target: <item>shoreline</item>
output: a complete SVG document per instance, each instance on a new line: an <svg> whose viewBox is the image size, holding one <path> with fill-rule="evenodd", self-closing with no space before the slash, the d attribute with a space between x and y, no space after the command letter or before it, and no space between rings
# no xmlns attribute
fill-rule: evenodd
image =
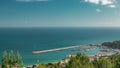
<svg viewBox="0 0 120 68"><path fill-rule="evenodd" d="M115 49L109 46L108 48L108 44L107 47L106 44L110 43L109 44L110 44L118 42L119 41L115 41L111 42L106 42L108 43L104 42L104 46L102 42L102 44L94 44L80 45L66 47L62 48L52 49L49 51L50 50L46 50L44 51L52 52L58 51L62 52L61 49L65 50L69 50L71 52L65 56L67 57L57 59L57 60L53 58L53 59L49 61L49 60L45 62L41 63L43 62L38 62L40 61L38 58L39 61L35 63L31 64L33 63L29 64L30 63L24 64L24 67L33 66L33 65L46 64L55 64L59 62L64 62L62 61L66 60L66 58L73 56L74 56L78 53L82 53L86 55L87 56L91 57L92 56L98 55L99 52L103 52L103 55L101 56L112 55L113 55L119 52L120 52L120 50L119 49ZM71 53L74 52L74 54ZM44 53L46 52L42 52ZM61 53L60 55L62 55ZM120 44L120 41L119 42Z"/></svg>
<svg viewBox="0 0 120 68"><path fill-rule="evenodd" d="M86 50L89 49L88 51L90 51L90 48L91 50L94 50L94 48L91 48L91 47L95 47L95 49L100 48L102 47L103 48L102 44L88 44L88 45L85 45L85 46L83 45L83 49L85 47L86 48L85 46L89 47ZM62 59L60 59L54 62L50 62L51 64L57 63L62 61ZM45 50L47 52L48 51L48 52L51 52L51 50L54 51L54 50L57 51L56 49L51 49L50 51L49 50ZM50 64L46 62L46 63L40 63L35 65L39 65L39 64ZM118 52L112 53L112 52L110 52L113 55L113 54L116 54ZM79 46L76 47L82 47L82 46L79 45ZM84 55L91 56L86 54ZM63 59L65 59L66 57L64 58ZM59 50L59 48L57 48ZM107 48L108 50L109 48ZM72 56L72 54L70 54ZM95 56L95 54L93 56ZM61 51L61 48L60 48ZM44 53L44 51L43 52ZM74 48L74 47L73 47ZM69 49L69 48L68 48ZM99 50L100 51L100 50ZM104 51L103 51L104 52ZM96 53L97 54L97 53ZM106 54L107 55L107 54ZM34 65L34 64L33 65Z"/></svg>

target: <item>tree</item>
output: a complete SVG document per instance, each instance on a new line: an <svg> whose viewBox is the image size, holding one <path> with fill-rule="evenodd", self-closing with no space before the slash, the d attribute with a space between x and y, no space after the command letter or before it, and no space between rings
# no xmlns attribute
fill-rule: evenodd
<svg viewBox="0 0 120 68"><path fill-rule="evenodd" d="M71 57L70 61L69 62L66 66L66 68L80 68L82 66L78 59L75 58L77 57Z"/></svg>
<svg viewBox="0 0 120 68"><path fill-rule="evenodd" d="M41 64L39 65L38 66L37 68L47 68L46 65Z"/></svg>
<svg viewBox="0 0 120 68"><path fill-rule="evenodd" d="M64 68L58 64L60 63L56 63L52 65L54 66L52 67L57 68Z"/></svg>
<svg viewBox="0 0 120 68"><path fill-rule="evenodd" d="M12 52L12 49L9 54L8 56L7 51L4 51L2 57L2 68L9 68L16 67L16 66L20 68L23 68L23 63L20 55L18 51L15 57L13 50Z"/></svg>
<svg viewBox="0 0 120 68"><path fill-rule="evenodd" d="M98 65L98 60L95 58L93 62L92 61L94 68L99 68Z"/></svg>
<svg viewBox="0 0 120 68"><path fill-rule="evenodd" d="M14 52L11 50L9 54L9 61L8 59L10 67L10 68L15 65L15 59Z"/></svg>
<svg viewBox="0 0 120 68"><path fill-rule="evenodd" d="M102 57L102 58L97 59L93 61L94 67L97 68L112 68L113 66L110 60Z"/></svg>
<svg viewBox="0 0 120 68"><path fill-rule="evenodd" d="M22 58L19 52L17 50L16 59L16 63L17 63L19 68L22 68L23 67L23 63Z"/></svg>
<svg viewBox="0 0 120 68"><path fill-rule="evenodd" d="M2 68L9 68L8 65L8 56L7 51L4 51L2 57Z"/></svg>
<svg viewBox="0 0 120 68"><path fill-rule="evenodd" d="M67 63L66 68L93 68L93 66L91 62L90 64L89 57L83 54L79 53L75 56L77 57L74 57L70 58L70 60L68 64Z"/></svg>
<svg viewBox="0 0 120 68"><path fill-rule="evenodd" d="M111 61L113 62L114 66L114 68L120 68L120 54L118 53L119 54L115 54L115 55L111 57Z"/></svg>

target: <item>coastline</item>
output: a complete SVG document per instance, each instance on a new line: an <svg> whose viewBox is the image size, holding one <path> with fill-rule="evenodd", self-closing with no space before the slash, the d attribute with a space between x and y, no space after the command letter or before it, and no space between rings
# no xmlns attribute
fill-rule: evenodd
<svg viewBox="0 0 120 68"><path fill-rule="evenodd" d="M41 54L39 55L46 53L56 52L57 53L56 51L62 52L62 53L66 51L63 50L70 51L69 54L65 55L67 56L61 59L57 60L53 58L51 60L53 61L49 61L48 59L48 63L46 60L46 63L42 63L38 62L41 60L37 60L37 63L33 64L28 64L30 63L26 64L25 62L24 67L32 67L34 65L39 66L37 65L43 64L47 65L51 64L64 63L68 63L68 62L71 57L74 57L78 54L76 53L80 53L84 54L90 58L90 60L93 60L93 56L94 57L98 56L99 58L99 56L108 57L113 55L117 53L120 53L120 49L114 48L116 47L112 48L111 46L115 45L116 43L118 47L120 45L120 41L114 41L112 42L105 42L101 44L95 44L81 45L77 46L79 45L74 46L62 48L51 49L50 51L48 50L46 51L45 49L46 52L35 54L32 55L37 55ZM61 55L63 54L59 54Z"/></svg>
<svg viewBox="0 0 120 68"><path fill-rule="evenodd" d="M101 52L101 51L106 52L103 56L110 54L112 55L117 53L115 50L114 51L110 48L103 46L102 44L89 44L84 46L80 46L79 47L77 46L77 48L76 48L78 50L79 48L82 48L83 50L87 52L93 51L94 52L95 49L100 49L100 50L97 51L96 54L93 55L89 55L86 53L87 56L94 56L97 55L98 53ZM52 64L60 62L63 61L62 59L58 60L54 62L50 62ZM111 49L111 52L109 51L107 52L103 50L102 49L110 50ZM39 63L39 64L49 64L49 63ZM67 56L68 57L69 55L74 56L74 55L70 54ZM63 59L66 59L66 57L64 58ZM75 49L74 47L73 49ZM83 52L85 54L85 52ZM36 65L38 65L37 63ZM49 53L49 50L48 50ZM82 52L79 52L82 53ZM103 48L101 49L101 48ZM66 47L65 47L66 48ZM58 48L57 48L58 49ZM77 48L78 48L78 49ZM84 48L84 49L83 48ZM85 49L85 50L84 50ZM55 51L56 51L56 50ZM81 50L80 50L81 51ZM50 51L51 52L51 51ZM77 53L76 53L77 54Z"/></svg>
<svg viewBox="0 0 120 68"><path fill-rule="evenodd" d="M54 61L53 58L56 60L61 59L65 57L69 54L75 54L75 50L74 52L68 51L59 51L41 54L39 55L35 55L31 54L32 51L37 50L43 50L55 48L71 46L76 45L89 44L93 43L95 44L99 44L103 42L118 40L119 40L120 36L120 32L118 28L117 30L113 28L109 29L105 28L74 28L62 28L64 29L59 28L53 29L47 28L43 28L25 29L27 28L19 29L13 29L7 28L9 29L2 29L0 30L1 34L0 36L2 40L3 39L1 43L0 44L1 45L0 49L1 51L0 53L2 56L2 52L5 50L9 51L12 50L17 51L18 49L24 61L24 63L31 64L33 64L37 63L37 60L40 60L41 63L46 63L46 59L48 64L49 61ZM71 31L71 30L73 30L72 34ZM33 39L28 39L28 38L32 38ZM17 32L16 34L13 32ZM111 32L108 32L109 31ZM14 40L11 40L12 39Z"/></svg>

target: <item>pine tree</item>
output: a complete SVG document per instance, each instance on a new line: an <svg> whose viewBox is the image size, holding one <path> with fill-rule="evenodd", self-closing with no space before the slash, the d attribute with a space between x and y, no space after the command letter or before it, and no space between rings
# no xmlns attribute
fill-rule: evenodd
<svg viewBox="0 0 120 68"><path fill-rule="evenodd" d="M19 52L17 50L16 59L16 63L18 64L19 68L22 68L23 67L23 63L22 58Z"/></svg>
<svg viewBox="0 0 120 68"><path fill-rule="evenodd" d="M13 50L12 52L12 49L9 54L8 56L7 51L4 51L2 57L1 56L2 62L2 68L11 68L17 66L19 67L17 68L23 68L23 63L20 55L18 51L15 57Z"/></svg>
<svg viewBox="0 0 120 68"><path fill-rule="evenodd" d="M9 68L8 59L9 59L8 56L7 51L4 51L2 57L2 68Z"/></svg>
<svg viewBox="0 0 120 68"><path fill-rule="evenodd" d="M15 64L15 59L14 52L11 50L9 54L9 63L10 67L14 66Z"/></svg>

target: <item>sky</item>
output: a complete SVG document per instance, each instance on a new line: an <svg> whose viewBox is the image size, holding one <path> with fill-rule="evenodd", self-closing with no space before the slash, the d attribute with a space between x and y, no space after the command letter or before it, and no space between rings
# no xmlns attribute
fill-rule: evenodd
<svg viewBox="0 0 120 68"><path fill-rule="evenodd" d="M120 0L0 0L0 27L120 27Z"/></svg>

